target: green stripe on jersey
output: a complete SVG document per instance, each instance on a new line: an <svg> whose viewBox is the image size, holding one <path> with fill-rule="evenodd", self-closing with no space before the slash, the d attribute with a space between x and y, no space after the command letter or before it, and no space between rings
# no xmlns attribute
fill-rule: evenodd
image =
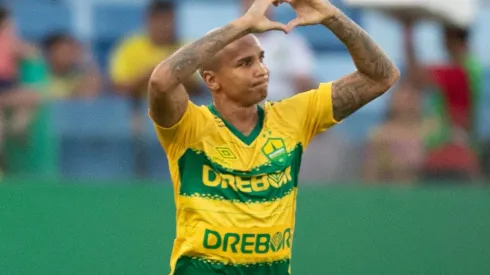
<svg viewBox="0 0 490 275"><path fill-rule="evenodd" d="M298 144L288 155L284 162L280 164L270 164L261 166L256 168L251 171L239 171L226 168L212 161L202 152L192 150L188 149L179 160L179 171L181 183L180 191L180 195L187 196L198 196L222 200L251 203L273 201L281 198L291 193L297 184L302 152L302 146Z"/></svg>
<svg viewBox="0 0 490 275"><path fill-rule="evenodd" d="M174 274L172 275L214 275L218 274L227 275L285 275L289 275L289 259L268 263L251 264L241 265L228 265L220 262L208 260L202 258L196 257L182 256L177 262Z"/></svg>

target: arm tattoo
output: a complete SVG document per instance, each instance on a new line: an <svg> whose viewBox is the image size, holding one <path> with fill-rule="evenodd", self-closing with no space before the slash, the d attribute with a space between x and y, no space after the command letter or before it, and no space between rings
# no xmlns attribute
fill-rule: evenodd
<svg viewBox="0 0 490 275"><path fill-rule="evenodd" d="M206 59L210 58L227 45L237 39L245 35L249 32L247 29L237 26L232 23L222 28L212 32L200 39L182 48L164 62L170 67L171 74L170 77L180 83L182 83L200 67Z"/></svg>
<svg viewBox="0 0 490 275"><path fill-rule="evenodd" d="M398 78L398 70L388 57L367 33L353 21L339 11L337 15L326 20L323 25L330 29L344 44L351 55L358 72L349 75L333 83L332 94L334 117L337 120L341 120L354 112L386 91Z"/></svg>
<svg viewBox="0 0 490 275"><path fill-rule="evenodd" d="M379 93L371 92L372 88L377 86L372 80L367 79L360 74L355 73L334 82L332 88L332 101L334 118L339 121L345 118L381 94Z"/></svg>
<svg viewBox="0 0 490 275"><path fill-rule="evenodd" d="M152 116L159 125L165 127L169 127L175 124L183 115L187 107L189 97L183 84L187 81L192 74L205 62L227 45L233 41L249 33L248 26L238 20L206 35L202 38L181 48L157 66L150 79L149 87L150 109Z"/></svg>
<svg viewBox="0 0 490 275"><path fill-rule="evenodd" d="M332 17L325 21L324 25L330 29L345 45L349 51L359 72L363 73L371 79L376 80L383 80L388 79L395 68L393 64L390 60L380 48L365 31L349 18L340 12L338 16Z"/></svg>

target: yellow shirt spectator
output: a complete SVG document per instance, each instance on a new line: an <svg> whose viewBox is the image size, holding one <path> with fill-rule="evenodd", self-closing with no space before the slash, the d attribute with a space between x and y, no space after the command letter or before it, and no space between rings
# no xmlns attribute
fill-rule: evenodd
<svg viewBox="0 0 490 275"><path fill-rule="evenodd" d="M136 81L143 75L149 75L156 65L177 50L180 45L155 45L147 35L142 34L138 35L135 35L122 42L122 44L117 48L112 57L110 63L110 75L114 84L123 86ZM144 82L138 90L142 94L146 93L146 82Z"/></svg>

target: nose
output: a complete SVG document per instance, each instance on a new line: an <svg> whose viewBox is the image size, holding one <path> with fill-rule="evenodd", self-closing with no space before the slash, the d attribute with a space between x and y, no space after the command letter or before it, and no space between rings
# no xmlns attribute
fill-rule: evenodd
<svg viewBox="0 0 490 275"><path fill-rule="evenodd" d="M264 63L258 63L258 65L255 73L256 75L256 77L261 77L268 76L269 72L269 71L267 67Z"/></svg>

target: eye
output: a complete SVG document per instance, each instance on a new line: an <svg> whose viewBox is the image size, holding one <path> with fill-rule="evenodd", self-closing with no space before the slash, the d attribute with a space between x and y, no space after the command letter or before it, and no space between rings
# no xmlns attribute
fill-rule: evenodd
<svg viewBox="0 0 490 275"><path fill-rule="evenodd" d="M238 66L243 67L247 67L251 65L251 61L249 60L245 60L239 63L241 64Z"/></svg>

